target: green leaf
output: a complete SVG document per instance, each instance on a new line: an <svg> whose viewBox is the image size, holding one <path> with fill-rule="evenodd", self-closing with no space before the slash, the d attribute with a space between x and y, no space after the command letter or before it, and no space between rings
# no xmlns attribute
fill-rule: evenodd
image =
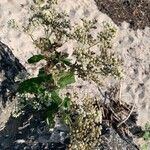
<svg viewBox="0 0 150 150"><path fill-rule="evenodd" d="M54 127L54 118L59 109L59 104L58 106L57 102L53 101L51 103L51 107L50 105L46 112L46 116L47 116L46 120L48 124L50 127Z"/></svg>
<svg viewBox="0 0 150 150"><path fill-rule="evenodd" d="M44 76L37 77L29 79L28 79L20 83L19 87L18 88L18 92L22 94L23 93L28 93L35 94L39 93L40 90L42 92L44 89L42 85L42 83L48 82L49 81L53 82L53 80L52 75L46 75Z"/></svg>
<svg viewBox="0 0 150 150"><path fill-rule="evenodd" d="M146 144L142 145L141 150L148 150L148 146L149 145Z"/></svg>
<svg viewBox="0 0 150 150"><path fill-rule="evenodd" d="M150 131L149 133L148 131L144 133L144 137L143 135L145 141L146 141L150 140Z"/></svg>
<svg viewBox="0 0 150 150"><path fill-rule="evenodd" d="M71 64L70 59L65 58L65 59L62 60L63 63L67 65L70 65Z"/></svg>
<svg viewBox="0 0 150 150"><path fill-rule="evenodd" d="M65 113L64 115L64 119L65 123L71 127L72 125L72 121L70 115Z"/></svg>
<svg viewBox="0 0 150 150"><path fill-rule="evenodd" d="M69 84L71 84L75 82L75 77L73 72L65 72L60 78L57 83L60 87L61 88L62 88L68 85Z"/></svg>
<svg viewBox="0 0 150 150"><path fill-rule="evenodd" d="M44 67L39 69L38 77L46 76L47 74L44 69Z"/></svg>
<svg viewBox="0 0 150 150"><path fill-rule="evenodd" d="M52 114L46 114L48 115L46 119L46 121L49 127L54 127L55 122L54 121L54 114L50 113Z"/></svg>
<svg viewBox="0 0 150 150"><path fill-rule="evenodd" d="M62 99L61 99L56 91L52 91L54 92L51 92L51 97L53 101L55 101L59 106L62 102Z"/></svg>
<svg viewBox="0 0 150 150"><path fill-rule="evenodd" d="M63 107L65 108L69 108L70 106L70 98L66 97L65 96L63 103Z"/></svg>
<svg viewBox="0 0 150 150"><path fill-rule="evenodd" d="M149 122L145 124L145 129L149 130L150 128L150 123Z"/></svg>
<svg viewBox="0 0 150 150"><path fill-rule="evenodd" d="M38 54L40 55L34 55L30 58L28 59L28 63L31 64L36 63L43 59L45 59L44 55Z"/></svg>

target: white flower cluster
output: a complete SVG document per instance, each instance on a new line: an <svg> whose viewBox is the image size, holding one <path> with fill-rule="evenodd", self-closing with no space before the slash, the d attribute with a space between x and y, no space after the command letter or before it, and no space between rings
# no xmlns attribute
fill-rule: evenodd
<svg viewBox="0 0 150 150"><path fill-rule="evenodd" d="M77 68L77 72L78 76L85 80L91 80L97 83L101 82L100 81L101 75L106 76L113 75L111 76L117 77L121 77L120 62L117 58L116 60L115 54L110 51L109 49L112 47L111 42L114 36L115 36L116 30L108 24L107 23L104 27L104 31L98 33L96 41L92 46L89 43L89 47L83 45L84 46L80 46L75 49L73 54L75 55L76 59ZM93 46L97 46L98 50L96 52L91 50L91 49Z"/></svg>
<svg viewBox="0 0 150 150"><path fill-rule="evenodd" d="M74 102L73 101L72 107L72 111L75 111L77 115L76 116L74 124L72 125L71 132L71 144L69 145L69 149L72 150L90 150L94 149L100 144L101 126L100 127L101 119L101 111L98 105L96 100L87 96L82 102L82 105L80 106Z"/></svg>

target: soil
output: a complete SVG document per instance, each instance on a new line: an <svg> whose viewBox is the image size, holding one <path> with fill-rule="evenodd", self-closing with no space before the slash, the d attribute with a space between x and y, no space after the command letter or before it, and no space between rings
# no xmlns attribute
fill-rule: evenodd
<svg viewBox="0 0 150 150"><path fill-rule="evenodd" d="M150 4L148 1L144 0L95 0L96 3L99 10L100 11L103 13L107 14L114 22L115 24L120 25L124 21L128 22L130 27L131 28L135 30L138 29L143 29L147 26L150 26Z"/></svg>

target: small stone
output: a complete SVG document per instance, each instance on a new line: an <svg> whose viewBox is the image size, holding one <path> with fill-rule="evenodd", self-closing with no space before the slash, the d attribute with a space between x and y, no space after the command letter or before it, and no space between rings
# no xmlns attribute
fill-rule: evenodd
<svg viewBox="0 0 150 150"><path fill-rule="evenodd" d="M23 139L19 139L15 141L16 143L20 144L25 143L25 140Z"/></svg>

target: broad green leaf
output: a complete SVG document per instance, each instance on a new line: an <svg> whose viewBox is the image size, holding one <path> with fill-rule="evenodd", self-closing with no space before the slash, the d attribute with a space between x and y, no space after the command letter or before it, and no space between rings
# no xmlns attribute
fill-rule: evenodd
<svg viewBox="0 0 150 150"><path fill-rule="evenodd" d="M30 58L28 59L28 63L32 64L35 63L36 63L45 58L44 55L38 54L40 55L34 55Z"/></svg>
<svg viewBox="0 0 150 150"><path fill-rule="evenodd" d="M25 80L26 81L21 82L18 88L18 92L21 93L32 93L32 94L36 93L36 95L39 91L43 91L44 90L42 86L42 83L49 82L47 81L52 81L53 83L52 75L44 75L46 76L37 77Z"/></svg>
<svg viewBox="0 0 150 150"><path fill-rule="evenodd" d="M67 72L63 74L60 78L57 83L60 87L61 88L62 88L68 85L69 84L71 84L75 82L75 77L73 72Z"/></svg>
<svg viewBox="0 0 150 150"><path fill-rule="evenodd" d="M54 92L51 92L51 97L53 101L55 101L59 106L62 102L62 99L61 99L56 91L52 91Z"/></svg>
<svg viewBox="0 0 150 150"><path fill-rule="evenodd" d="M66 97L65 96L63 103L63 107L67 109L70 107L70 98Z"/></svg>

